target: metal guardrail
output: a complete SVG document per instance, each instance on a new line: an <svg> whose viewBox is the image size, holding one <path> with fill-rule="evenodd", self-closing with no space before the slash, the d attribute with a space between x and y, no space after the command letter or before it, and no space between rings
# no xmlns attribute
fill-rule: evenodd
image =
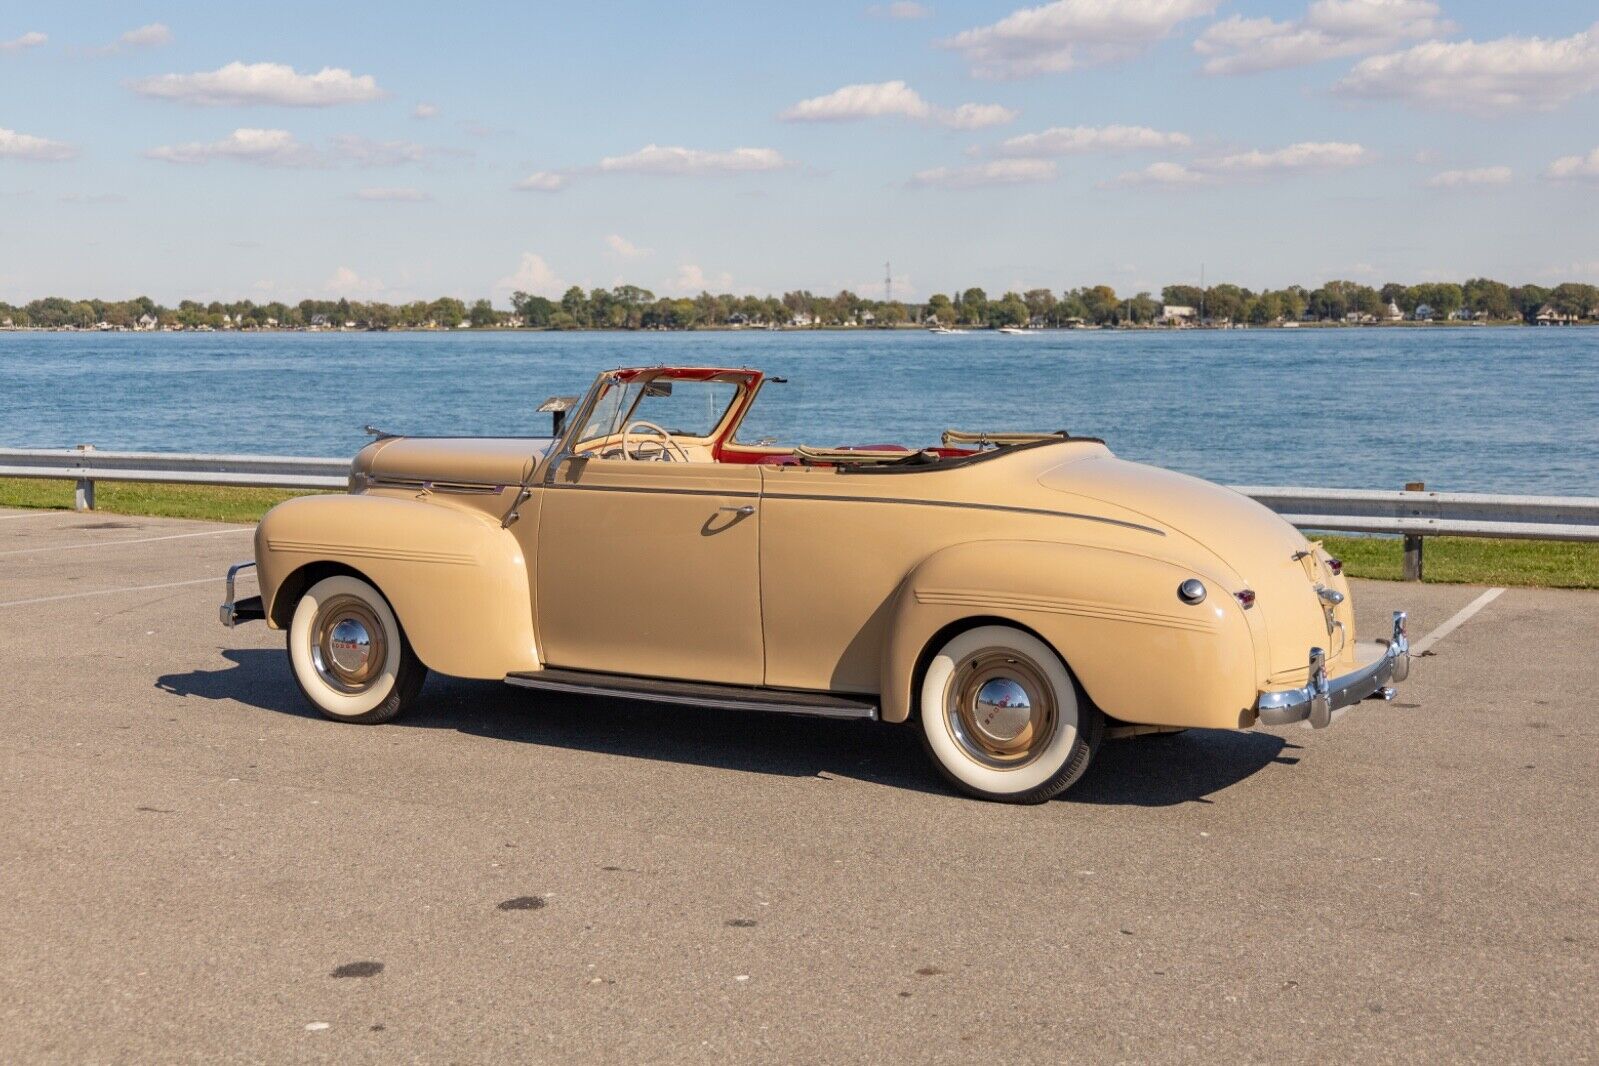
<svg viewBox="0 0 1599 1066"><path fill-rule="evenodd" d="M89 445L71 449L0 449L0 477L24 477L75 480L75 507L80 510L93 509L95 481L112 481L193 484L292 489L339 489L347 486L351 461L346 459L243 455L222 455L99 451Z"/></svg>
<svg viewBox="0 0 1599 1066"><path fill-rule="evenodd" d="M1264 486L1234 486L1303 529L1343 532L1398 534L1405 536L1405 577L1420 579L1423 537L1437 535L1532 539L1599 541L1599 498L1530 496L1432 492L1414 483L1402 491ZM304 489L342 489L348 484L349 459L246 455L104 452L87 445L72 449L0 449L0 476L68 479L76 482L75 507L93 509L95 481L124 481Z"/></svg>
<svg viewBox="0 0 1599 1066"><path fill-rule="evenodd" d="M1599 498L1503 495L1417 491L1395 491L1284 487L1236 486L1237 490L1254 498L1299 527L1331 531L1507 538L1599 541Z"/></svg>

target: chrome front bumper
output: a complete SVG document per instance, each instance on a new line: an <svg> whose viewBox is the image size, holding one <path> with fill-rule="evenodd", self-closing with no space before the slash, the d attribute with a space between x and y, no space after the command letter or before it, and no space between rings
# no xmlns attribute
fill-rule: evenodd
<svg viewBox="0 0 1599 1066"><path fill-rule="evenodd" d="M264 619L265 615L262 597L258 595L239 600L235 593L237 576L241 571L255 567L256 563L251 561L233 565L228 569L226 577L226 599L219 609L219 619L223 625L231 628L242 622Z"/></svg>
<svg viewBox="0 0 1599 1066"><path fill-rule="evenodd" d="M1394 612L1392 636L1380 657L1349 674L1329 679L1325 667L1325 650L1315 647L1309 650L1310 681L1301 688L1260 693L1256 707L1259 724L1278 725L1307 721L1312 728L1325 728L1342 709L1369 698L1392 700L1397 693L1390 683L1403 682L1408 676L1410 662L1406 612Z"/></svg>

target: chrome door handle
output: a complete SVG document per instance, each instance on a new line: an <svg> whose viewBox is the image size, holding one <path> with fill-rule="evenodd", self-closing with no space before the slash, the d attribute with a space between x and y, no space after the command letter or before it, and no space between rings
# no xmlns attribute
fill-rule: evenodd
<svg viewBox="0 0 1599 1066"><path fill-rule="evenodd" d="M748 516L754 514L756 509L753 505L745 505L741 506L723 506L718 508L718 512L729 512L741 516Z"/></svg>

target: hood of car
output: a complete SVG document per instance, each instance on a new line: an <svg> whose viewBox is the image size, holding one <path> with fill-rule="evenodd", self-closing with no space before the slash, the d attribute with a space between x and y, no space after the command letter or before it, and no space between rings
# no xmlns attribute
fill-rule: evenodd
<svg viewBox="0 0 1599 1066"><path fill-rule="evenodd" d="M384 438L369 446L355 459L355 472L375 479L497 485L517 485L529 476L538 462L554 444L551 438L453 438Z"/></svg>

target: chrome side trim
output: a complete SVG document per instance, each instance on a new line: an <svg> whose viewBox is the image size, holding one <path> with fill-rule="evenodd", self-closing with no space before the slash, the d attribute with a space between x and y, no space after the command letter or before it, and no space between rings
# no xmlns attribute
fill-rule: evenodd
<svg viewBox="0 0 1599 1066"><path fill-rule="evenodd" d="M977 503L962 501L926 500L820 494L767 493L763 498L768 501L784 500L824 501L934 507L979 510L1081 520L1102 523L1165 537L1165 532L1157 528L1128 521L1090 514L1006 505Z"/></svg>
<svg viewBox="0 0 1599 1066"><path fill-rule="evenodd" d="M1119 519L1073 512L961 501L927 500L824 494L773 493L666 487L595 485L553 482L546 482L543 488L567 491L588 491L762 499L767 502L779 500L876 504L980 510L1097 522L1165 537L1165 532L1157 528Z"/></svg>
<svg viewBox="0 0 1599 1066"><path fill-rule="evenodd" d="M459 482L448 482L390 476L378 476L366 475L366 482L369 487L397 488L439 493L496 495L504 491L507 486L502 484Z"/></svg>
<svg viewBox="0 0 1599 1066"><path fill-rule="evenodd" d="M737 498L760 499L760 491L735 490L725 491L710 489L701 489L670 487L654 487L563 483L556 482L547 484L544 488L565 491L580 491L713 497L720 498Z"/></svg>
<svg viewBox="0 0 1599 1066"><path fill-rule="evenodd" d="M1312 728L1324 728L1337 718L1338 712L1369 697L1392 701L1396 693L1388 682L1401 682L1408 677L1410 661L1406 612L1394 612L1392 640L1386 641L1383 654L1377 659L1352 673L1329 679L1325 669L1325 652L1320 648L1309 649L1310 676L1307 684L1298 688L1260 693L1256 707L1259 723L1267 725L1281 725L1308 720Z"/></svg>
<svg viewBox="0 0 1599 1066"><path fill-rule="evenodd" d="M269 537L267 544L268 550L288 553L317 555L329 558L349 557L432 564L477 566L477 557L468 553L438 552L368 545L297 541Z"/></svg>
<svg viewBox="0 0 1599 1066"><path fill-rule="evenodd" d="M604 696L640 701L851 720L877 720L878 709L875 703L822 693L802 692L602 674L547 668L540 671L511 674L504 679L509 684L520 687L573 694Z"/></svg>

